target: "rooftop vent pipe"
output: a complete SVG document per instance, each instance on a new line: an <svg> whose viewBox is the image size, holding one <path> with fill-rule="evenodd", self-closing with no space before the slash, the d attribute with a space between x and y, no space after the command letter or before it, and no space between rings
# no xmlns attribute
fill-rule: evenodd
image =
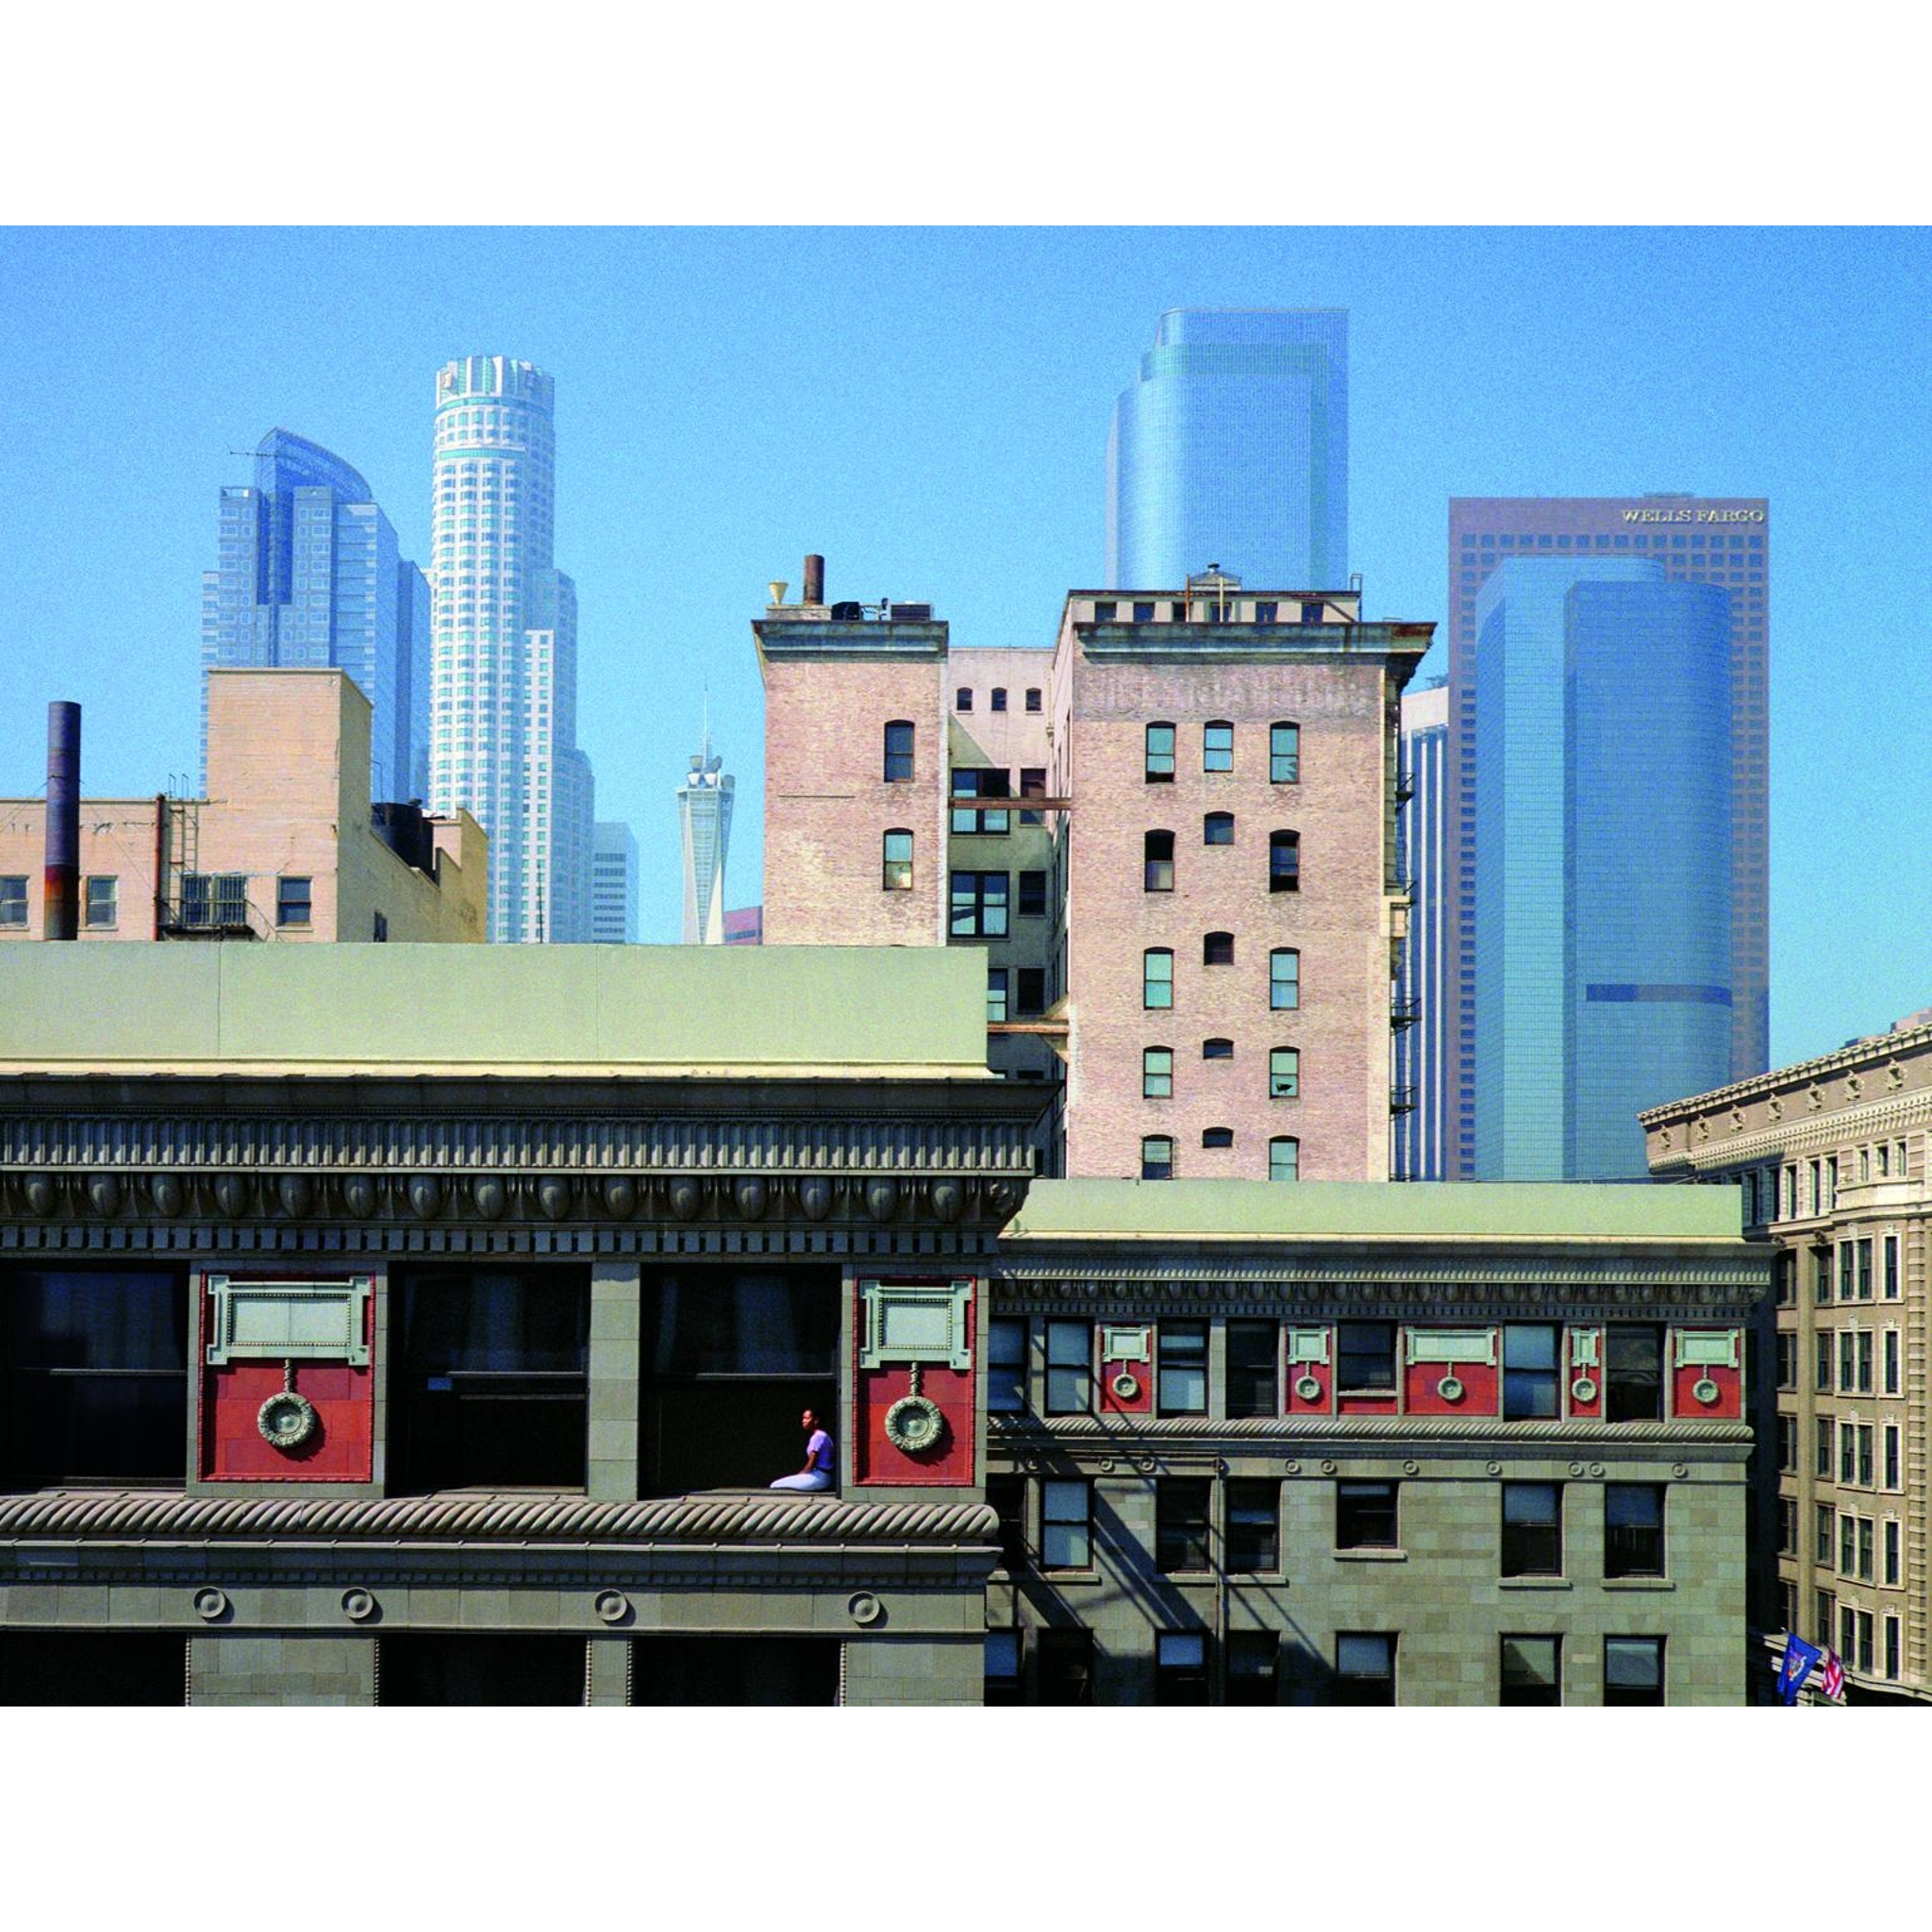
<svg viewBox="0 0 1932 1932"><path fill-rule="evenodd" d="M804 560L804 572L802 600L806 605L822 605L824 600L824 558L818 554L808 554Z"/></svg>
<svg viewBox="0 0 1932 1932"><path fill-rule="evenodd" d="M43 895L43 938L48 941L75 941L78 933L78 860L81 714L78 703L56 701L49 704Z"/></svg>

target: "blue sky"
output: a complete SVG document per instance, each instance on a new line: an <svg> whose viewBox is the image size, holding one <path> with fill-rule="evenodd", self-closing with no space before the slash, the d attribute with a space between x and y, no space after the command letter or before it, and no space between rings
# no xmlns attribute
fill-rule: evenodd
<svg viewBox="0 0 1932 1932"><path fill-rule="evenodd" d="M1916 860L1932 675L1921 636L1932 597L1932 354L1924 319L1928 238L1917 230L981 229L207 230L16 229L0 232L0 314L11 508L0 555L0 792L41 790L47 700L83 703L89 791L150 792L193 768L199 574L213 561L217 491L249 473L243 451L277 424L330 446L365 474L413 555L427 554L433 371L452 354L508 352L551 370L558 389L558 560L580 588L580 736L597 769L599 816L628 818L642 848L644 938L676 937L675 782L696 740L707 684L715 738L741 787L728 899L758 896L761 700L748 626L773 576L796 582L807 549L825 552L831 595L932 600L959 645L1050 641L1065 589L1099 578L1108 416L1164 308L1341 305L1351 310L1351 553L1372 616L1444 620L1446 503L1451 494L1760 493L1772 498L1773 1058L1817 1053L1932 1001L1924 932L1932 899Z"/></svg>

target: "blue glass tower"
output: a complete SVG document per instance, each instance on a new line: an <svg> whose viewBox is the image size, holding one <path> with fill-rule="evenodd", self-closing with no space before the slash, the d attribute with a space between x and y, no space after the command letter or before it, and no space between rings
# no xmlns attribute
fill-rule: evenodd
<svg viewBox="0 0 1932 1932"><path fill-rule="evenodd" d="M1279 588L1341 588L1347 581L1347 314L1343 309L1312 310L1173 310L1160 317L1154 347L1142 357L1139 377L1118 399L1108 443L1106 584L1121 588L1173 589L1213 561L1249 584Z"/></svg>
<svg viewBox="0 0 1932 1932"><path fill-rule="evenodd" d="M398 555L396 532L362 476L340 458L303 438L276 428L258 444L253 484L222 490L218 568L203 575L201 776L206 784L207 671L218 668L306 667L342 669L372 703L373 796L381 799L423 797L428 775L428 583L422 570Z"/></svg>
<svg viewBox="0 0 1932 1932"><path fill-rule="evenodd" d="M1667 581L1661 564L1639 558L1510 558L1483 587L1475 617L1484 684L1476 723L1474 934L1474 1177L1478 1179L1643 1179L1648 1173L1636 1111L1679 1093L1707 1091L1729 1079L1732 988L1729 605L1727 591L1713 585Z"/></svg>

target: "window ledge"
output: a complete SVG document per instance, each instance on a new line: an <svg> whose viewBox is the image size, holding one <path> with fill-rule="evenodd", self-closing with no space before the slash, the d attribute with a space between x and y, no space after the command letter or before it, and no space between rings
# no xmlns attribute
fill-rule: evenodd
<svg viewBox="0 0 1932 1932"><path fill-rule="evenodd" d="M1573 1588L1572 1581L1563 1577L1526 1576L1523 1577L1503 1577L1498 1579L1499 1588L1507 1591L1568 1590Z"/></svg>
<svg viewBox="0 0 1932 1932"><path fill-rule="evenodd" d="M1640 1577L1609 1578L1606 1577L1602 1586L1608 1591L1674 1591L1675 1586L1673 1579L1665 1577Z"/></svg>
<svg viewBox="0 0 1932 1932"><path fill-rule="evenodd" d="M1369 1546L1355 1548L1337 1548L1333 1553L1335 1559L1341 1561L1386 1562L1403 1562L1407 1560L1407 1553L1404 1549Z"/></svg>
<svg viewBox="0 0 1932 1932"><path fill-rule="evenodd" d="M1098 1570L1057 1570L1035 1567L1042 1582L1056 1586L1067 1584L1098 1584L1103 1580Z"/></svg>

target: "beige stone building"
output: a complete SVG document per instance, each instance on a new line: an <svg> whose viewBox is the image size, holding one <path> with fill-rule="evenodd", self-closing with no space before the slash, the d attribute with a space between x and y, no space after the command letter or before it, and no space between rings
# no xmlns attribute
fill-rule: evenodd
<svg viewBox="0 0 1932 1932"><path fill-rule="evenodd" d="M1884 1032L1824 1056L1644 1113L1650 1168L1657 1178L1739 1185L1748 1229L1775 1248L1774 1316L1757 1337L1767 1359L1758 1376L1754 1623L1774 1649L1788 1630L1840 1654L1853 1701L1932 1697L1932 1616L1928 1616L1927 1422L1928 1150L1932 1141L1932 1012L1919 1012Z"/></svg>
<svg viewBox="0 0 1932 1932"><path fill-rule="evenodd" d="M215 670L208 676L208 796L83 799L80 812L78 940L89 941L239 939L315 941L480 941L486 937L487 840L467 812L438 818L410 804L371 801L371 705L350 677L338 670ZM0 800L0 941L42 939L46 801L25 797Z"/></svg>

